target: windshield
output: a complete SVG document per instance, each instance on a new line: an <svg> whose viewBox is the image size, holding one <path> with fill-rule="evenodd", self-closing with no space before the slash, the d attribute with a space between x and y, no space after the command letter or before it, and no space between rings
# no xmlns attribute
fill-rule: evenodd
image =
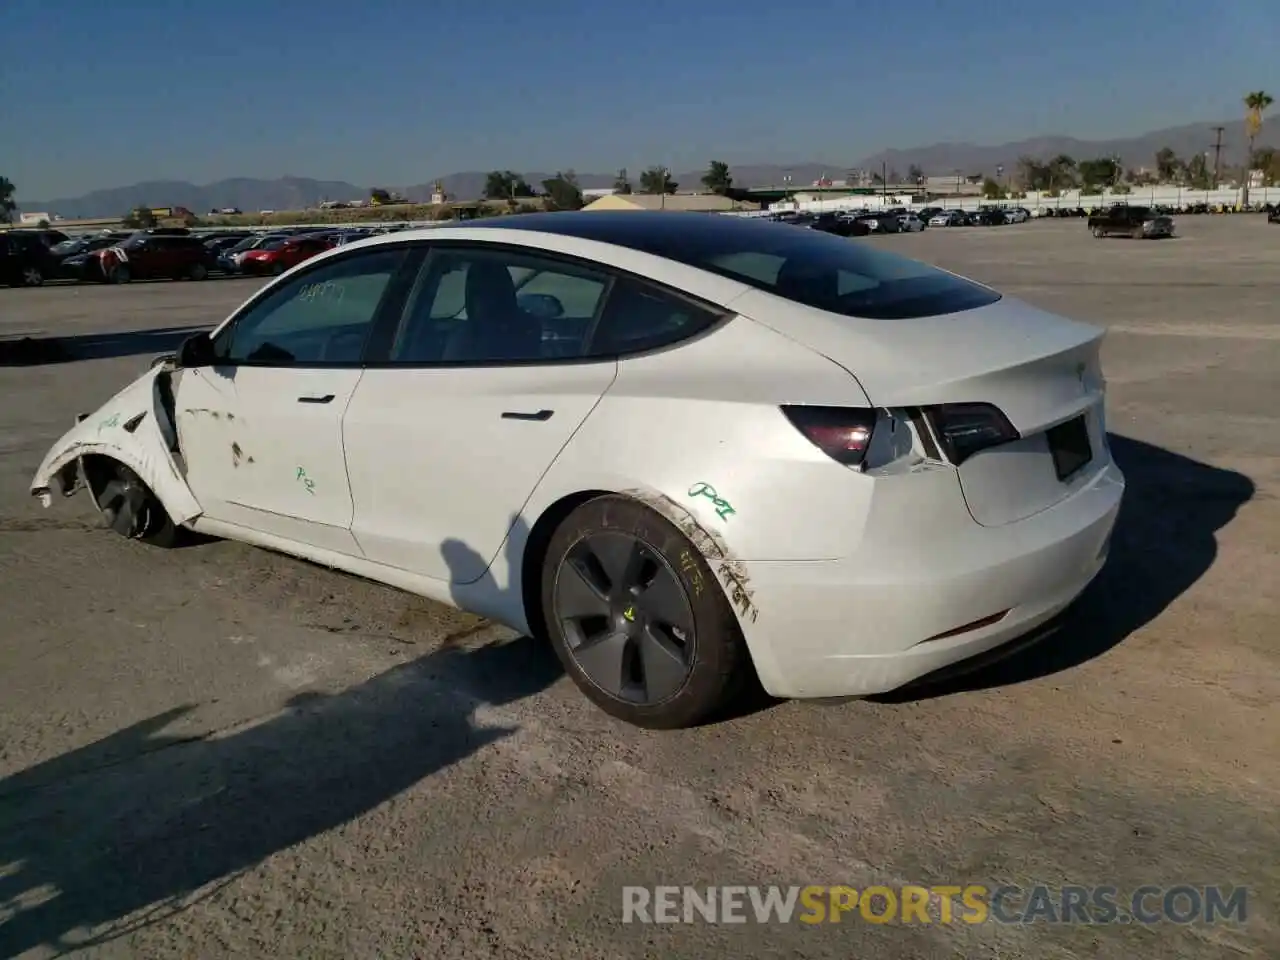
<svg viewBox="0 0 1280 960"><path fill-rule="evenodd" d="M274 250L278 249L288 242L289 238L272 238L263 241L256 249L265 250Z"/></svg>
<svg viewBox="0 0 1280 960"><path fill-rule="evenodd" d="M51 252L58 254L66 254L77 250L87 245L88 241L81 239L70 239L56 244L51 248Z"/></svg>

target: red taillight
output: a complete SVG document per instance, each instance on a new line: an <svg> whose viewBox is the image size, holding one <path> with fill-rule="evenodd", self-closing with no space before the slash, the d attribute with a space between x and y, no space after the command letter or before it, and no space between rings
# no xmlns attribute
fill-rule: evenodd
<svg viewBox="0 0 1280 960"><path fill-rule="evenodd" d="M780 408L791 423L813 444L833 459L844 465L857 466L861 464L869 446L876 419L876 411L871 409L818 406L785 405Z"/></svg>
<svg viewBox="0 0 1280 960"><path fill-rule="evenodd" d="M955 403L923 408L950 461L957 466L980 451L1019 439L1020 435L1000 410L991 404L979 403Z"/></svg>

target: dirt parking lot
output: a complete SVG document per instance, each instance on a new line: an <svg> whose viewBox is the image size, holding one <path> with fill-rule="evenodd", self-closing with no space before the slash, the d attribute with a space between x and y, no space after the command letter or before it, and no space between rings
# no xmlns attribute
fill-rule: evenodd
<svg viewBox="0 0 1280 960"><path fill-rule="evenodd" d="M0 366L0 957L46 957L77 946L101 957L935 957L1002 958L1275 956L1280 900L1280 631L1280 230L1260 217L1182 217L1175 241L1093 240L1079 221L929 231L873 241L978 278L1037 305L1108 326L1109 427L1130 487L1108 567L1056 639L990 671L924 695L831 705L779 704L700 731L650 734L615 723L587 703L536 644L409 595L225 541L164 553L103 531L83 496L44 510L26 492L40 457L78 412L92 410L192 327L214 323L257 288L253 280L0 290L0 336L70 337L83 359ZM766 884L1097 884L1119 887L1223 884L1249 887L1245 925L873 924L850 913L839 925L623 925L623 885Z"/></svg>

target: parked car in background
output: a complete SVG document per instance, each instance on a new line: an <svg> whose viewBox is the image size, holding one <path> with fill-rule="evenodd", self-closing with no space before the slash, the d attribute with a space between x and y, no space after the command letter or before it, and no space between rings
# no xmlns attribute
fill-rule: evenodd
<svg viewBox="0 0 1280 960"><path fill-rule="evenodd" d="M1270 211L1267 218L1268 223L1280 223L1280 207L1278 207Z"/></svg>
<svg viewBox="0 0 1280 960"><path fill-rule="evenodd" d="M968 219L964 211L956 209L942 211L934 215L929 222L930 226L950 227L967 225Z"/></svg>
<svg viewBox="0 0 1280 960"><path fill-rule="evenodd" d="M278 275L317 254L330 249L336 245L331 236L319 236L303 235L284 239L278 243L272 243L247 251L240 260L240 272L252 275Z"/></svg>
<svg viewBox="0 0 1280 960"><path fill-rule="evenodd" d="M53 246L50 250L54 267L53 276L64 279L78 279L82 277L86 265L94 252L122 242L130 236L130 232L116 231L105 231L101 233L84 235L69 239Z"/></svg>
<svg viewBox="0 0 1280 960"><path fill-rule="evenodd" d="M1023 207L1013 207L1004 209L1005 222L1013 224L1027 222L1031 217L1030 211Z"/></svg>
<svg viewBox="0 0 1280 960"><path fill-rule="evenodd" d="M899 224L901 232L918 232L926 228L927 223L919 214L912 212L906 212L898 215Z"/></svg>
<svg viewBox="0 0 1280 960"><path fill-rule="evenodd" d="M44 239L32 232L18 231L0 232L0 283L10 286L39 286L56 274L57 263Z"/></svg>
<svg viewBox="0 0 1280 960"><path fill-rule="evenodd" d="M992 226L1003 225L1007 222L1004 211L1000 209L987 207L968 214L968 224L974 226Z"/></svg>
<svg viewBox="0 0 1280 960"><path fill-rule="evenodd" d="M6 235L36 240L48 248L71 238L67 234L59 229L45 228L17 228L4 231Z"/></svg>
<svg viewBox="0 0 1280 960"><path fill-rule="evenodd" d="M111 283L126 283L133 280L156 279L181 279L204 280L216 265L216 258L204 245L200 238L195 236L142 232L117 245L104 248L91 255L97 259L96 276L84 277Z"/></svg>
<svg viewBox="0 0 1280 960"><path fill-rule="evenodd" d="M245 254L252 250L262 248L271 243L281 243L290 238L288 235L280 233L268 233L251 235L221 252L218 257L218 268L224 272L235 274L240 272L240 264Z"/></svg>
<svg viewBox="0 0 1280 960"><path fill-rule="evenodd" d="M1137 239L1167 238L1174 235L1174 222L1171 217L1158 214L1149 207L1124 204L1116 204L1105 212L1088 217L1087 226L1095 237L1101 238L1113 235L1122 235Z"/></svg>
<svg viewBox="0 0 1280 960"><path fill-rule="evenodd" d="M862 236L870 232L866 225L855 219L843 216L834 212L825 212L820 214L807 224L809 228L843 237Z"/></svg>
<svg viewBox="0 0 1280 960"><path fill-rule="evenodd" d="M867 228L870 233L884 234L901 232L901 225L897 215L879 212L872 212L860 215L856 219L862 222Z"/></svg>

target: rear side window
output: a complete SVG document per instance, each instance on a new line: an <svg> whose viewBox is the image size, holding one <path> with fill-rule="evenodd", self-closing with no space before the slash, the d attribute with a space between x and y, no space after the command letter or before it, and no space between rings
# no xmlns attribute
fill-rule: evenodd
<svg viewBox="0 0 1280 960"><path fill-rule="evenodd" d="M587 355L597 357L626 355L655 349L682 341L713 325L720 317L713 312L629 278L619 278L611 289L602 315L589 344Z"/></svg>

